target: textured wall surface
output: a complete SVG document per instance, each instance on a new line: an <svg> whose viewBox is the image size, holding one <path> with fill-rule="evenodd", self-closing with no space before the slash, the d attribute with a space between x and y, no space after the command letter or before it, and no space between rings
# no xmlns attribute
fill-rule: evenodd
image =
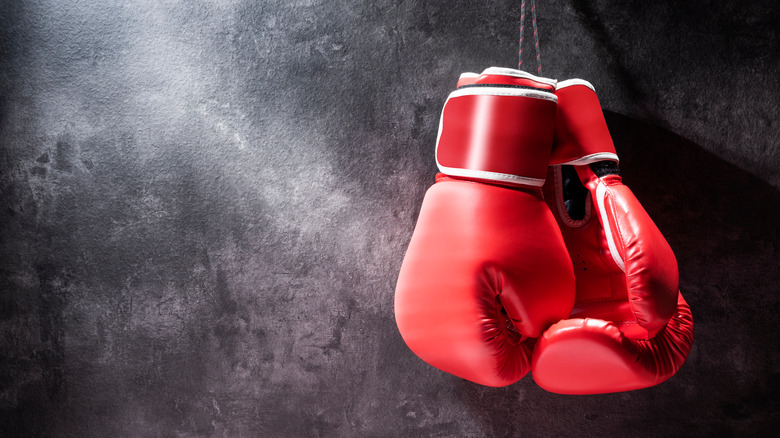
<svg viewBox="0 0 780 438"><path fill-rule="evenodd" d="M778 2L538 0L543 75L559 78L582 77L597 86L621 158L624 177L665 234L680 260L681 287L694 313L696 341L688 361L673 379L657 387L628 393L573 397L546 393L529 377L503 389L481 387L430 368L408 350L396 330L393 315L393 286L424 194L435 173L433 150L441 106L461 72L516 65L521 1L267 1L43 0L0 4L0 434L4 436L104 437L109 436L618 436L745 436L779 427L780 359L777 312L780 293L780 59Z"/></svg>

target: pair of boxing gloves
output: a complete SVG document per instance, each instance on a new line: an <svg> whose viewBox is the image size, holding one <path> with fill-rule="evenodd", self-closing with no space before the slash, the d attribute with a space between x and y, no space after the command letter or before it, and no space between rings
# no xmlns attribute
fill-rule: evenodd
<svg viewBox="0 0 780 438"><path fill-rule="evenodd" d="M554 81L517 70L492 67L479 74L465 73L443 107L436 147L436 160L440 172L427 192L397 282L394 313L399 331L409 348L428 364L449 373L486 386L504 386L514 383L531 371L535 382L548 391L565 394L592 394L633 390L658 384L675 374L685 360L694 341L691 311L678 289L678 269L674 253L652 220L618 175L618 158L593 86L584 80Z"/></svg>

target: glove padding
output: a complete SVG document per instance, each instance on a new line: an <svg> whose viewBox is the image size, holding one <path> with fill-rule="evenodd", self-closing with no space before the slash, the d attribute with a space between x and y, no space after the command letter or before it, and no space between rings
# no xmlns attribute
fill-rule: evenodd
<svg viewBox="0 0 780 438"><path fill-rule="evenodd" d="M555 81L511 69L489 68L480 75L470 74L462 76L458 89L451 93L443 108L436 151L436 161L441 173L425 195L416 226L399 273L395 297L395 316L399 331L409 348L425 362L445 372L486 386L504 386L516 382L529 371L533 344L546 328L570 314L575 298L574 275L559 228L542 196L541 189L546 176L553 141L556 113Z"/></svg>
<svg viewBox="0 0 780 438"><path fill-rule="evenodd" d="M687 357L693 341L693 324L690 309L678 289L677 264L671 248L631 191L623 185L615 163L595 163L581 166L552 166L544 189L546 199L558 221L574 266L577 285L576 303L570 318L552 325L539 340L535 348L532 361L533 378L541 387L552 392L568 394L589 394L625 391L657 385L674 375ZM581 180L587 190L571 190ZM571 211L577 211L581 217L571 217Z"/></svg>

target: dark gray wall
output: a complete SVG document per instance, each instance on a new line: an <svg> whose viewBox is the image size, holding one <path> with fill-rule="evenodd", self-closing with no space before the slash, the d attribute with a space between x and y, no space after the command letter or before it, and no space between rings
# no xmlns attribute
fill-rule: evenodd
<svg viewBox="0 0 780 438"><path fill-rule="evenodd" d="M543 74L561 79L580 77L592 81L598 90L621 157L625 177L673 245L680 264L682 290L693 309L697 342L679 375L659 387L627 393L576 397L545 393L529 377L505 389L484 388L442 373L420 362L404 345L393 322L393 285L424 194L434 175L433 150L440 108L461 72L516 65L521 1L453 2L392 1L192 2L50 0L30 2L4 1L0 9L0 429L4 436L592 436L745 436L778 427L778 296L780 281L779 10L776 1L538 1Z"/></svg>

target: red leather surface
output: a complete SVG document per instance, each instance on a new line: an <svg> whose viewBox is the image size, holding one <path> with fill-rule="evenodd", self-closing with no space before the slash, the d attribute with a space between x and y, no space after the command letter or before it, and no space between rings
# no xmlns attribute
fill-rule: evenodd
<svg viewBox="0 0 780 438"><path fill-rule="evenodd" d="M612 234L621 258L626 266L624 275L628 302L638 325L647 332L641 335L646 338L655 336L672 316L676 310L678 290L678 267L675 256L664 237L629 188L622 184L622 178L617 175L610 175L599 179L587 166L581 166L578 171L592 194L596 193L598 184L603 184L605 214L611 225ZM594 205L596 213L602 214L597 201Z"/></svg>
<svg viewBox="0 0 780 438"><path fill-rule="evenodd" d="M548 329L535 348L533 360L534 379L542 387L553 392L569 394L585 394L623 391L656 385L671 377L684 362L693 342L693 325L690 310L678 290L678 274L676 260L670 247L644 209L616 174L598 178L587 165L575 169L589 192L590 214L580 221L573 221L568 216L562 200L560 167L551 167L543 192L560 228L574 267L577 288L575 304L570 319L557 323ZM615 248L624 264L625 273L614 259L602 221L603 217L607 218ZM598 201L599 195L603 198L604 216Z"/></svg>
<svg viewBox="0 0 780 438"><path fill-rule="evenodd" d="M436 157L443 173L450 173L446 168L475 170L543 180L546 175L554 131L556 104L552 101L535 97L477 94L449 98L443 110L440 136L438 141ZM495 93L503 93L502 89L497 88ZM469 90L483 90L477 88Z"/></svg>
<svg viewBox="0 0 780 438"><path fill-rule="evenodd" d="M550 164L573 163L579 180L587 189L585 217L574 219L568 215L564 200L561 166L551 166L542 192L560 228L573 265L576 279L576 301L570 318L552 325L539 340L533 353L532 365L535 382L548 391L567 394L589 394L625 391L657 385L674 375L687 357L693 343L693 322L690 310L678 289L678 267L674 254L663 236L640 203L618 175L597 176L588 163L609 158L593 159L592 154L614 154L614 147L595 93L589 86L573 81L557 90L558 104L555 145ZM570 195L582 196L571 188Z"/></svg>
<svg viewBox="0 0 780 438"><path fill-rule="evenodd" d="M598 98L594 90L583 84L576 84L555 91L560 103L566 102L558 105L555 135L555 142L550 160L550 165L565 163L591 155L607 153L615 155L615 148L606 124Z"/></svg>
<svg viewBox="0 0 780 438"><path fill-rule="evenodd" d="M607 319L568 319L555 324L539 339L533 358L533 375L536 382L548 391L564 394L594 394L635 390L659 384L673 376L684 362L690 350L693 338L693 322L690 309L680 293L675 313L666 326L657 336L647 340L632 339L626 336L616 324Z"/></svg>
<svg viewBox="0 0 780 438"><path fill-rule="evenodd" d="M518 381L529 369L533 337L538 337L548 326L569 315L574 301L574 278L570 260L554 218L538 193L449 178L440 178L426 194L414 232L399 274L395 298L396 321L401 334L410 349L430 365L457 376L488 386L503 386Z"/></svg>

